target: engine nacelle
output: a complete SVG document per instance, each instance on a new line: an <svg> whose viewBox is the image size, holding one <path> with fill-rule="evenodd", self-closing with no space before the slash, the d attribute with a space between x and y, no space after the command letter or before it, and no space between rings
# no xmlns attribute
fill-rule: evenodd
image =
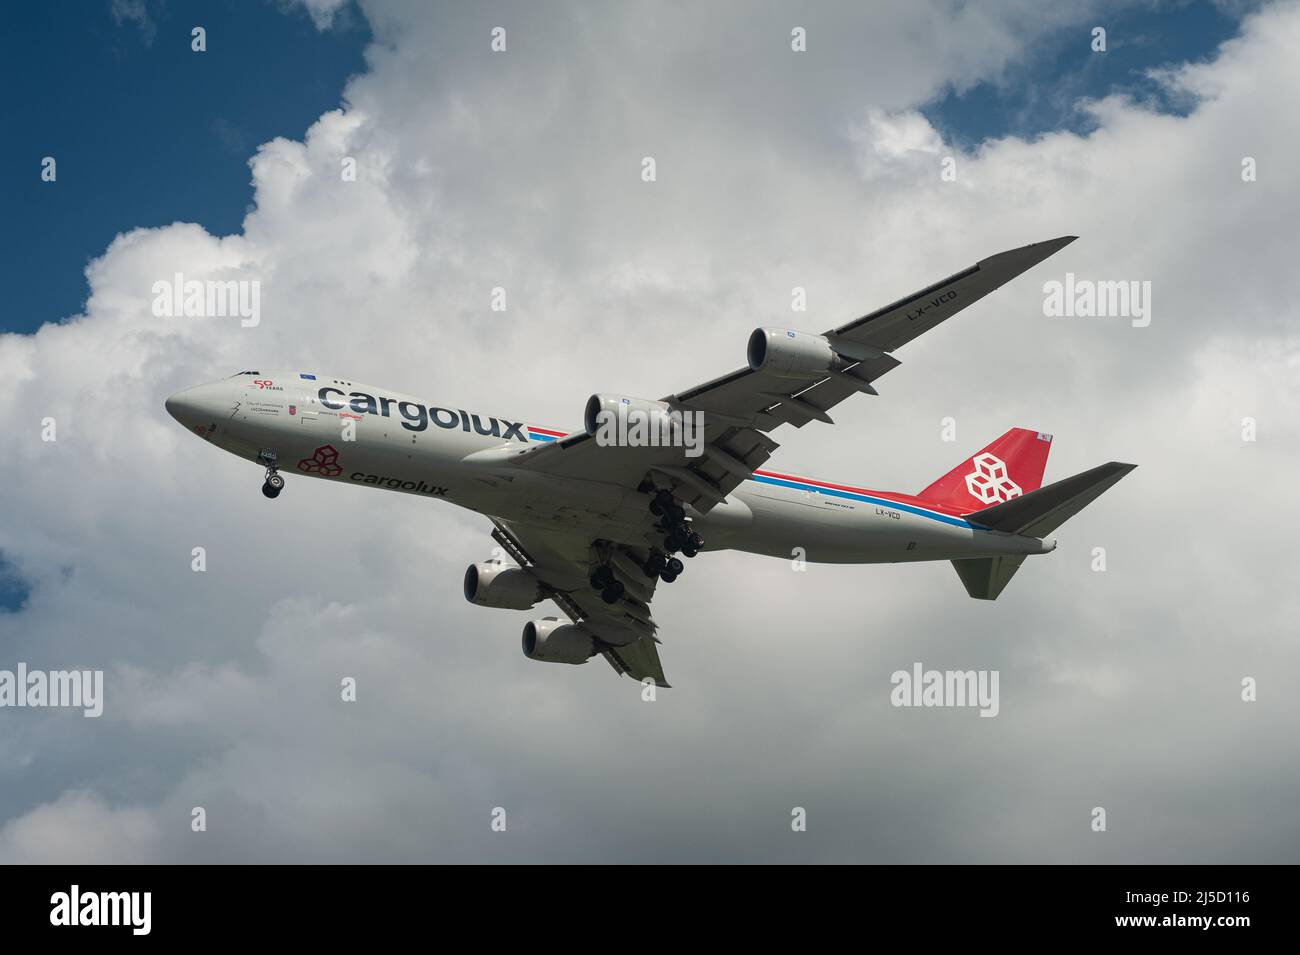
<svg viewBox="0 0 1300 955"><path fill-rule="evenodd" d="M470 565L465 572L463 587L466 599L476 605L502 609L526 610L531 608L542 599L540 584L532 574L522 568L510 566L500 561L490 561Z"/></svg>
<svg viewBox="0 0 1300 955"><path fill-rule="evenodd" d="M751 370L779 377L800 378L844 369L852 364L837 353L825 337L782 328L762 327L752 332L747 345L747 360Z"/></svg>
<svg viewBox="0 0 1300 955"><path fill-rule="evenodd" d="M589 398L584 411L584 424L587 435L596 436L603 423L617 435L624 435L631 425L644 430L646 434L672 434L674 429L681 426L680 412L674 415L667 403L652 400L597 394Z"/></svg>
<svg viewBox="0 0 1300 955"><path fill-rule="evenodd" d="M522 631L522 647L524 655L531 660L571 664L582 664L597 652L593 635L580 624L563 624L554 617L527 622Z"/></svg>

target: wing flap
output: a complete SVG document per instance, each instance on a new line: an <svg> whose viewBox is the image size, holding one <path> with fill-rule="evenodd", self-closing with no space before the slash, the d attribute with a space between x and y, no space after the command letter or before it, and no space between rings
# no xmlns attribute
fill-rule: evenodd
<svg viewBox="0 0 1300 955"><path fill-rule="evenodd" d="M666 681L658 653L656 641L652 638L647 637L627 645L609 648L602 653L618 673L627 675L639 682L650 679L660 688L670 688L670 684Z"/></svg>

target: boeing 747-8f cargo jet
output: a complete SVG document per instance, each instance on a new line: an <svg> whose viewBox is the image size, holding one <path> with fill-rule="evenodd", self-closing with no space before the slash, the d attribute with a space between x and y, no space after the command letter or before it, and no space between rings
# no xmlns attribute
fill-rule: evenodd
<svg viewBox="0 0 1300 955"><path fill-rule="evenodd" d="M563 433L513 418L484 414L313 371L248 371L171 395L166 410L200 438L267 468L262 493L275 499L285 486L282 472L446 500L489 517L493 536L507 557L469 565L464 578L464 596L482 606L524 610L551 599L567 617L532 620L522 629L523 652L532 660L580 665L599 653L619 672L666 687L650 605L657 583L672 583L699 551L728 549L815 562L860 563L949 560L972 598L995 599L1027 556L1054 550L1049 534L1135 467L1113 462L1041 487L1052 436L1015 427L917 494L879 491L803 478L764 467L778 445L770 434L780 427L832 422L829 409L853 395L877 395L874 382L900 363L892 353L1062 248L1075 237L1064 237L997 254L907 298L819 335L781 328L757 328L748 339L747 367L656 401L594 394L586 405L583 429Z"/></svg>

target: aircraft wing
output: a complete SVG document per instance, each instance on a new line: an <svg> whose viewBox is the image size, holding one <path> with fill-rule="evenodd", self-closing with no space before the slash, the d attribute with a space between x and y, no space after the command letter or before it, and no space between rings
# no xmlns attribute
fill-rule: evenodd
<svg viewBox="0 0 1300 955"><path fill-rule="evenodd" d="M536 528L495 519L493 536L517 564L529 570L540 582L548 595L573 623L581 623L598 638L598 649L615 671L639 681L649 678L661 687L668 687L658 655L656 629L649 607L658 579L645 577L639 566L647 556L645 549L599 542L583 535ZM606 604L589 583L590 574L604 561L613 565L626 589L623 597L615 604Z"/></svg>
<svg viewBox="0 0 1300 955"><path fill-rule="evenodd" d="M1071 235L999 253L905 298L823 333L837 352L854 363L837 372L813 374L803 378L778 377L746 367L661 399L674 410L703 412L703 454L690 458L683 448L602 446L587 431L579 431L512 457L511 464L560 476L634 486L649 478L657 487L670 487L678 500L706 513L767 460L779 445L767 433L785 423L800 428L812 421L834 424L827 411L853 394L877 394L872 383L901 363L890 353L933 328L1074 241Z"/></svg>
<svg viewBox="0 0 1300 955"><path fill-rule="evenodd" d="M900 363L890 353L933 328L1074 241L1074 235L1032 244L991 256L962 271L880 309L823 333L836 351L859 363L839 374L816 374L803 379L775 378L747 367L667 398L671 403L746 420L751 427L765 431L785 422L801 427L813 420L833 423L825 412L855 393L875 394L868 386Z"/></svg>

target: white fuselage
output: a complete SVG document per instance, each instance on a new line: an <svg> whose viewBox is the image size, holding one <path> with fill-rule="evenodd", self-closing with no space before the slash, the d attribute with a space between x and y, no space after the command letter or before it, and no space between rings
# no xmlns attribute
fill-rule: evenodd
<svg viewBox="0 0 1300 955"><path fill-rule="evenodd" d="M167 399L167 410L189 430L233 454L262 464L270 452L282 476L308 475L344 484L380 488L446 501L503 520L638 546L655 543L645 496L633 488L598 480L563 478L506 463L513 452L555 438L556 432L517 420L427 403L418 398L340 378L277 372L238 375L183 391ZM867 563L957 559L1047 552L1055 542L986 530L901 495L835 487L759 470L708 513L688 512L709 550L728 549L813 562Z"/></svg>

